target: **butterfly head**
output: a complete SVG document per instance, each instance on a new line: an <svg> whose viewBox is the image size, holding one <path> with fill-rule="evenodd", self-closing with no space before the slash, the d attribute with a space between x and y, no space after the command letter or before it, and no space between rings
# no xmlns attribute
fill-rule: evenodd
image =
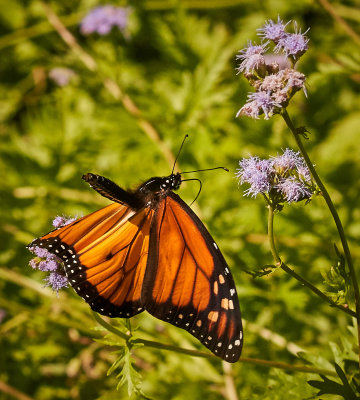
<svg viewBox="0 0 360 400"><path fill-rule="evenodd" d="M182 181L180 173L175 173L177 174L172 174L166 177L155 177L150 179L140 186L138 190L141 193L145 195L147 194L160 195L166 195L170 191L177 190L180 186Z"/></svg>
<svg viewBox="0 0 360 400"><path fill-rule="evenodd" d="M179 189L180 186L182 181L180 173L173 174L173 172L170 176L166 177L160 178L160 189L162 192L166 192L170 190L175 190Z"/></svg>

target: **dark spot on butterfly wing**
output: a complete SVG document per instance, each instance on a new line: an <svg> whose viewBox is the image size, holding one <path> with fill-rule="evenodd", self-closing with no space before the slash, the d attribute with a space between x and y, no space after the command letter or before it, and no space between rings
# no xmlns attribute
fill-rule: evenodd
<svg viewBox="0 0 360 400"><path fill-rule="evenodd" d="M70 284L78 294L90 305L91 309L103 315L114 317L131 317L143 311L143 307L139 301L124 302L119 306L115 305L108 299L100 295L97 290L87 279L87 267L81 263L79 255L74 247L61 240L60 236L63 228L71 229L70 225L65 227L53 230L49 234L45 235L46 239L39 238L34 240L28 247L38 246L47 249L50 253L56 255L63 264L65 273ZM75 226L79 220L73 223ZM109 252L108 256L113 253Z"/></svg>

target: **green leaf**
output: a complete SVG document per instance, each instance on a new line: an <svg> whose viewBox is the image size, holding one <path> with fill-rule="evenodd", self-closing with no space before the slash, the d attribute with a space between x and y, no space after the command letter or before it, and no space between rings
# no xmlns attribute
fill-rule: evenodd
<svg viewBox="0 0 360 400"><path fill-rule="evenodd" d="M108 375L114 371L122 366L121 371L118 373L117 378L120 379L117 386L118 391L123 385L127 385L127 392L129 397L136 395L146 398L145 394L141 391L141 376L134 367L134 361L131 354L131 346L125 346L119 358L116 360L108 371Z"/></svg>
<svg viewBox="0 0 360 400"><path fill-rule="evenodd" d="M277 268L275 265L266 265L257 271L252 271L245 269L244 268L244 272L250 275L254 278L256 278L266 276L274 272Z"/></svg>
<svg viewBox="0 0 360 400"><path fill-rule="evenodd" d="M309 380L308 384L320 390L317 394L319 396L325 394L333 394L342 396L344 400L355 400L359 399L354 392L349 383L347 379L345 374L339 365L335 362L335 368L338 375L342 383L342 384L336 382L328 378L323 375L320 375L323 381Z"/></svg>

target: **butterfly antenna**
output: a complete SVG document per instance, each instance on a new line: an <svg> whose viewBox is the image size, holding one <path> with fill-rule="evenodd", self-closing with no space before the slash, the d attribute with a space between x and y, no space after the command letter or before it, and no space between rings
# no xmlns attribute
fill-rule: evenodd
<svg viewBox="0 0 360 400"><path fill-rule="evenodd" d="M194 200L191 202L190 206L196 201L200 194L202 189L202 184L201 180L196 178L191 178L193 179L189 179L181 180L181 182L188 181L198 181L200 186L199 189L199 190Z"/></svg>
<svg viewBox="0 0 360 400"><path fill-rule="evenodd" d="M181 174L191 173L204 171L208 171L213 170L222 169L228 172L230 171L225 167L216 167L214 168L202 169L191 171L182 172Z"/></svg>
<svg viewBox="0 0 360 400"><path fill-rule="evenodd" d="M173 174L175 167L177 161L180 154L185 141L188 137L190 135L186 134L183 140L177 155L174 162L171 174Z"/></svg>
<svg viewBox="0 0 360 400"><path fill-rule="evenodd" d="M200 194L202 189L202 184L201 180L196 178L191 178L193 179L182 179L181 182L188 181L198 181L200 185L199 191L198 192L195 198L190 205L190 206L196 201ZM198 170L182 172L180 175L188 173L204 171L208 171L213 170L222 169L228 172L230 171L225 167L216 167L214 168L202 169Z"/></svg>

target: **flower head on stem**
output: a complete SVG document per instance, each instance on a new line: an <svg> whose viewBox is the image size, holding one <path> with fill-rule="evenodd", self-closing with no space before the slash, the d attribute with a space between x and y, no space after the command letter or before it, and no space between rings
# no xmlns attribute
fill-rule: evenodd
<svg viewBox="0 0 360 400"><path fill-rule="evenodd" d="M295 22L295 33L290 33L285 35L278 41L274 51L276 53L283 51L287 57L291 56L296 62L308 49L308 45L309 39L305 35L308 31L308 29L305 33L301 33L301 28L299 31Z"/></svg>
<svg viewBox="0 0 360 400"><path fill-rule="evenodd" d="M256 156L240 160L237 175L240 184L246 183L250 185L245 191L243 195L255 197L259 194L266 195L269 200L274 204L279 206L284 203L298 202L302 200L309 200L316 191L316 188L311 179L311 175L304 161L298 152L286 148L282 155L265 159L261 159Z"/></svg>
<svg viewBox="0 0 360 400"><path fill-rule="evenodd" d="M99 6L91 10L84 18L81 23L80 28L80 32L84 35L88 35L96 32L100 35L105 35L109 34L113 27L117 26L120 31L124 33L127 26L129 9L110 5L106 5L102 6Z"/></svg>
<svg viewBox="0 0 360 400"><path fill-rule="evenodd" d="M249 40L248 46L240 51L236 58L237 59L242 61L237 69L238 73L243 72L248 72L255 70L259 70L265 66L265 61L264 54L267 50L267 43L259 45L253 44Z"/></svg>
<svg viewBox="0 0 360 400"><path fill-rule="evenodd" d="M49 272L49 274L44 280L46 284L45 286L51 286L53 290L57 292L61 289L68 286L68 281L64 271L63 264L61 259L55 255L51 253L45 248L37 246L31 246L31 244L28 248L36 257L30 260L29 264L33 269L37 269L44 272ZM53 221L53 225L56 229L69 224L76 220L76 218L72 218L61 216L57 216Z"/></svg>
<svg viewBox="0 0 360 400"><path fill-rule="evenodd" d="M263 114L266 120L285 109L296 92L302 89L306 96L305 81L305 75L281 62L271 62L274 58L275 54L282 53L287 58L289 65L294 66L300 57L305 53L308 48L308 38L297 27L296 23L294 23L294 33L287 32L286 29L290 21L285 23L278 17L277 23L271 20L266 21L265 25L258 30L258 34L262 39L267 41L259 45L253 44L249 41L248 46L240 51L236 58L242 62L237 68L238 73L243 73L255 90L256 91L248 95L246 104L237 112L236 117L243 116L248 116L255 119L259 119L259 115ZM274 42L273 53L266 53L270 47L270 42Z"/></svg>
<svg viewBox="0 0 360 400"><path fill-rule="evenodd" d="M277 22L275 22L271 19L265 22L265 24L260 28L256 30L260 33L258 33L258 36L262 37L262 39L268 39L273 41L276 43L281 39L287 34L285 30L286 26L292 21L288 21L287 23L283 23L279 15L278 18Z"/></svg>

